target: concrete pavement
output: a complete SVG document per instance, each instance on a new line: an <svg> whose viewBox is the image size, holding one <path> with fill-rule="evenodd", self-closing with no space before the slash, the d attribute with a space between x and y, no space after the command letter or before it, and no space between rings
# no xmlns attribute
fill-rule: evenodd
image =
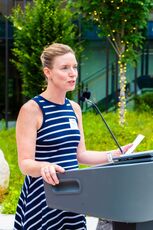
<svg viewBox="0 0 153 230"><path fill-rule="evenodd" d="M0 230L13 230L14 216L15 215L12 215L0 214ZM87 229L90 230L96 230L97 222L98 224L98 219L94 217L86 217L87 221Z"/></svg>

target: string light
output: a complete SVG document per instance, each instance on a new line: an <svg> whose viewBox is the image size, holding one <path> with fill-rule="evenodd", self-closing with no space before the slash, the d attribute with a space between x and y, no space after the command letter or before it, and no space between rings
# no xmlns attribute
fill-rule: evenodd
<svg viewBox="0 0 153 230"><path fill-rule="evenodd" d="M94 13L95 17L97 14L97 12L95 10Z"/></svg>
<svg viewBox="0 0 153 230"><path fill-rule="evenodd" d="M126 76L126 71L127 71L125 62L128 62L130 59L130 52L132 57L134 53L132 51L133 44L131 44L131 42L129 38L130 37L125 35L136 33L138 29L139 31L139 25L129 23L129 14L128 17L123 8L123 13L122 10L122 6L126 7L126 2L128 1L121 0L117 1L113 0L107 1L108 0L103 0L102 2L105 7L106 2L106 7L108 2L112 7L121 17L120 20L120 25L113 23L114 17L110 17L108 21L108 16L106 19L107 11L106 14L104 9L103 11L103 7L100 9L96 8L92 11L92 15L94 20L98 26L98 27L102 29L104 23L105 27L103 31L104 31L115 51L118 56L119 61L118 62L119 71L120 75L120 94L118 106L119 106L120 122L122 124L124 124L125 119L126 95L126 83L127 85ZM138 1L138 6L144 5L143 1ZM101 23L101 27L97 22ZM125 40L129 39L129 41Z"/></svg>
<svg viewBox="0 0 153 230"><path fill-rule="evenodd" d="M121 62L121 58L122 58L125 56L123 55L118 56L120 57L120 60L118 62L120 70L120 89L119 104L118 102L119 111L120 123L122 126L125 122L126 102L125 89L126 91L126 74L125 76L126 70L126 64L124 64Z"/></svg>

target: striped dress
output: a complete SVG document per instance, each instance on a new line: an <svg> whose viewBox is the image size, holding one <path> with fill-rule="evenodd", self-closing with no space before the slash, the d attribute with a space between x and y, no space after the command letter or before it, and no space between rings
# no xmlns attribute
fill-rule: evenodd
<svg viewBox="0 0 153 230"><path fill-rule="evenodd" d="M56 104L49 101L39 95L32 99L40 106L43 114L43 123L41 127L37 132L36 148L35 159L38 161L46 161L57 164L65 168L65 170L69 170L78 168L78 163L76 155L77 149L80 139L80 133L77 124L77 119L72 107L68 99L65 99L65 104L63 105ZM15 218L14 226L14 230L72 230L86 230L86 221L84 215L55 209L48 208L46 201L42 177L34 178L30 176L26 176L21 192L18 203Z"/></svg>

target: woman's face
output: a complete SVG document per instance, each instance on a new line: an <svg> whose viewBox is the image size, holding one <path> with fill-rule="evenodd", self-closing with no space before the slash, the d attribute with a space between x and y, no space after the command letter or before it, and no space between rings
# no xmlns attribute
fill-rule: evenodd
<svg viewBox="0 0 153 230"><path fill-rule="evenodd" d="M55 57L54 61L53 62L53 66L51 70L50 68L50 75L48 79L48 84L52 84L59 89L68 92L66 91L71 91L75 89L76 81L76 80L78 76L77 66L77 62L74 54L72 53L68 53L63 55Z"/></svg>

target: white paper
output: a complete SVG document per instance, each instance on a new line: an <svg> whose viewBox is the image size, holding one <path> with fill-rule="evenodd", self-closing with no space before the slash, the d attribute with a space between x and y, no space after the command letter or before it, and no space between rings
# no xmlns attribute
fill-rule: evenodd
<svg viewBox="0 0 153 230"><path fill-rule="evenodd" d="M145 136L141 134L139 134L136 138L132 144L131 148L129 148L125 154L131 154L136 148L144 138Z"/></svg>

